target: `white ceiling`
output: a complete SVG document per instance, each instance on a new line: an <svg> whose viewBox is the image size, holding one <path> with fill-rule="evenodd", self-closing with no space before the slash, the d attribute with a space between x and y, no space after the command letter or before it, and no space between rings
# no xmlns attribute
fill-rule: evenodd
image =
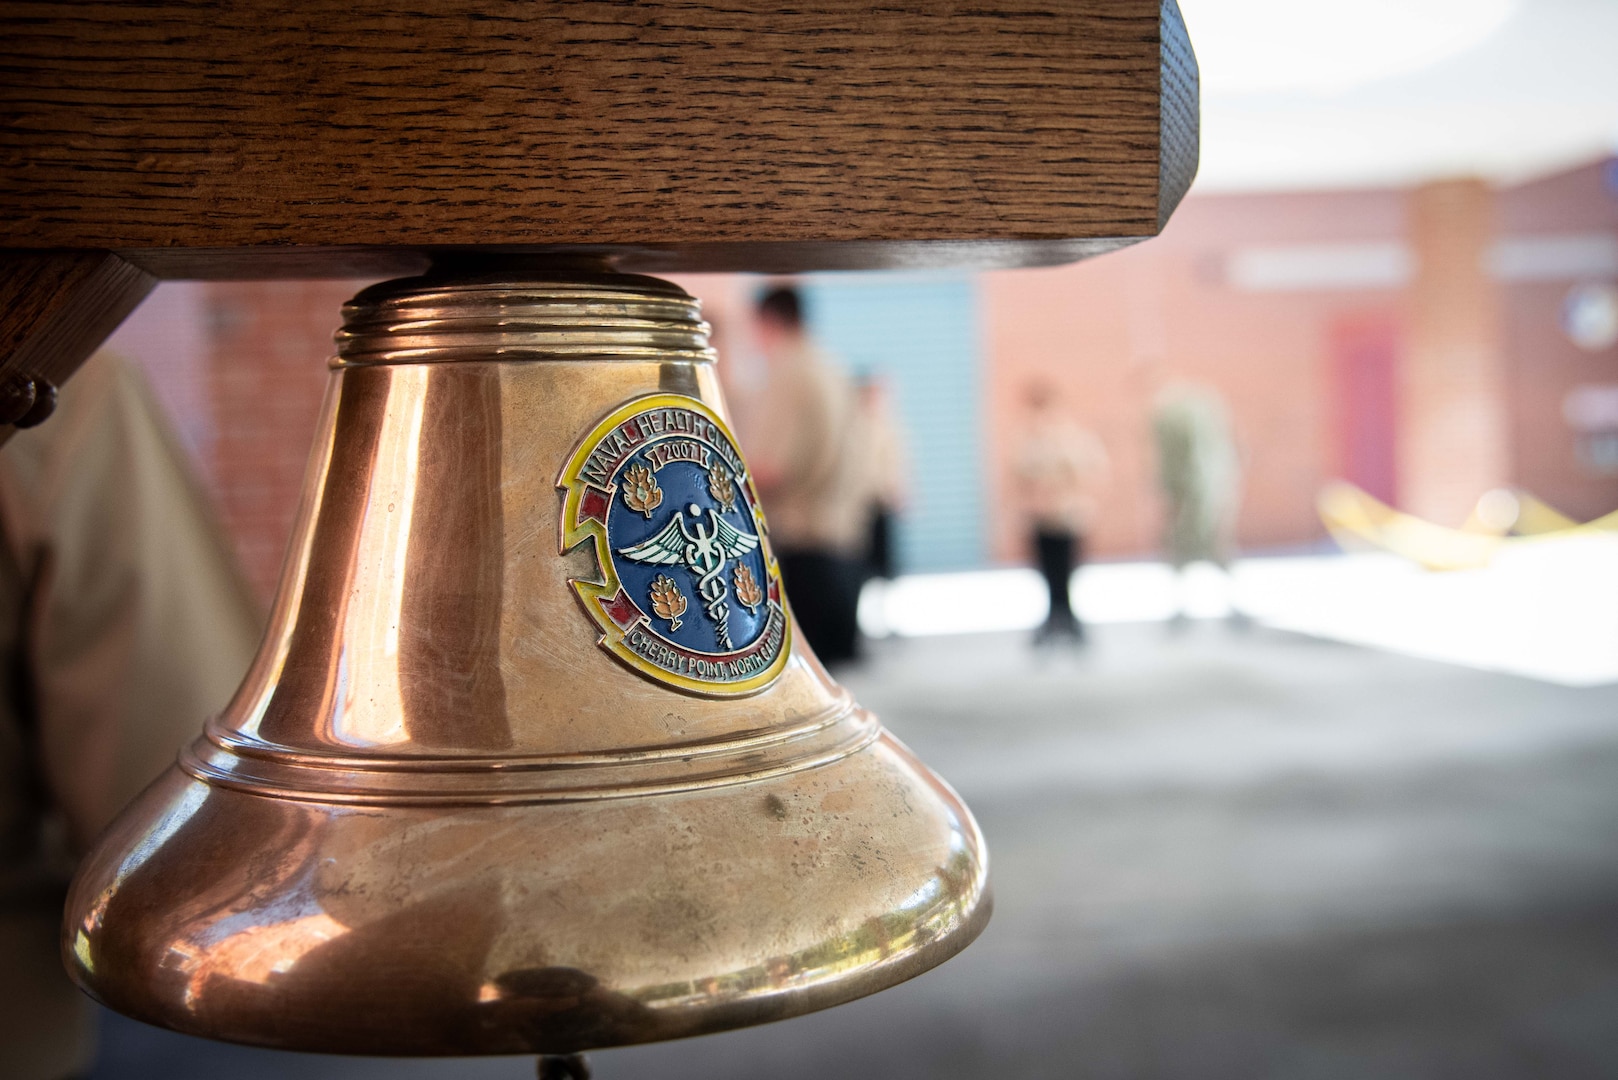
<svg viewBox="0 0 1618 1080"><path fill-rule="evenodd" d="M1439 177L1475 175L1507 183L1594 159L1618 149L1618 0L1179 0L1202 70L1202 161L1195 190L1203 192L1401 185Z"/></svg>

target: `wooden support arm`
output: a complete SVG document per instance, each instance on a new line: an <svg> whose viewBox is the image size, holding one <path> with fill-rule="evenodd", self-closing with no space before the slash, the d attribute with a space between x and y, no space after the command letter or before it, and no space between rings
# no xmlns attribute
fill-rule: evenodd
<svg viewBox="0 0 1618 1080"><path fill-rule="evenodd" d="M156 278L112 252L89 250L6 251L0 259L0 358L0 424L26 426L45 420L54 406L55 390L139 304L156 284Z"/></svg>

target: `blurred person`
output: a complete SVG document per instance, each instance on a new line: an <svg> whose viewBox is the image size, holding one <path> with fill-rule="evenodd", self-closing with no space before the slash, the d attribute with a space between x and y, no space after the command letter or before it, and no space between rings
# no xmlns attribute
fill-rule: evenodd
<svg viewBox="0 0 1618 1080"><path fill-rule="evenodd" d="M162 414L135 370L110 353L91 358L61 391L59 408L45 424L16 434L0 452L0 1013L0 1044L6 1080L60 1080L87 1072L94 1049L94 1007L68 979L59 957L60 915L77 856L129 800L174 761L180 747L198 735L207 716L225 705L248 667L260 635L260 615Z"/></svg>
<svg viewBox="0 0 1618 1080"><path fill-rule="evenodd" d="M757 337L766 362L765 375L752 406L753 439L748 454L791 605L805 638L821 661L833 665L855 660L858 651L857 616L865 506L864 464L859 449L856 393L850 379L808 338L799 293L788 285L768 290L757 303Z"/></svg>
<svg viewBox="0 0 1618 1080"><path fill-rule="evenodd" d="M1240 489L1240 463L1227 408L1216 390L1195 384L1169 384L1157 394L1153 404L1152 429L1157 456L1159 486L1166 502L1165 552L1183 586L1185 568L1197 561L1207 561L1225 572L1228 588L1230 561ZM1171 624L1182 627L1188 618L1183 596ZM1239 626L1245 618L1232 601L1231 621Z"/></svg>
<svg viewBox="0 0 1618 1080"><path fill-rule="evenodd" d="M867 371L856 381L858 404L855 435L859 442L858 455L864 466L865 542L861 603L878 636L888 636L890 631L886 613L886 587L898 574L894 529L896 515L905 507L908 481L908 460L904 430L895 413L889 388L880 375Z"/></svg>
<svg viewBox="0 0 1618 1080"><path fill-rule="evenodd" d="M1086 537L1096 512L1099 495L1107 480L1111 465L1101 441L1060 409L1055 388L1047 382L1035 382L1025 392L1026 422L1014 459L1014 473L1029 528L1032 553L1049 592L1048 616L1035 635L1036 645L1065 641L1081 645L1086 639L1084 626L1070 604L1071 577L1082 563Z"/></svg>

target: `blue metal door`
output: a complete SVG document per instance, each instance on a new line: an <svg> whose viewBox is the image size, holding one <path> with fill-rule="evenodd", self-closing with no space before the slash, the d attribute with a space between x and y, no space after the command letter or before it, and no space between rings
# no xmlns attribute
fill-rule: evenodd
<svg viewBox="0 0 1618 1080"><path fill-rule="evenodd" d="M859 274L814 276L805 281L803 291L810 328L816 339L857 373L870 372L886 377L905 432L910 468L910 500L898 526L899 565L904 573L979 567L985 562L983 438L983 369L976 279L967 275Z"/></svg>

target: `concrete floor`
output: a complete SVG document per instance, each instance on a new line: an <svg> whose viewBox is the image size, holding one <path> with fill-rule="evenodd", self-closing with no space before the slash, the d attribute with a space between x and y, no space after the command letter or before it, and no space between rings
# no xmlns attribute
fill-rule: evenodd
<svg viewBox="0 0 1618 1080"><path fill-rule="evenodd" d="M775 1025L691 1041L592 1054L600 1080L847 1077L1390 1078L1618 1077L1618 686L1575 689L1377 653L1259 629L1240 636L1210 624L1173 638L1160 626L1105 626L1086 655L1033 657L1018 636L895 641L845 681L962 793L976 812L990 842L997 913L981 940L939 970L862 1002ZM108 1017L97 1078L519 1078L533 1075L531 1060L416 1062L321 1058L216 1046Z"/></svg>

